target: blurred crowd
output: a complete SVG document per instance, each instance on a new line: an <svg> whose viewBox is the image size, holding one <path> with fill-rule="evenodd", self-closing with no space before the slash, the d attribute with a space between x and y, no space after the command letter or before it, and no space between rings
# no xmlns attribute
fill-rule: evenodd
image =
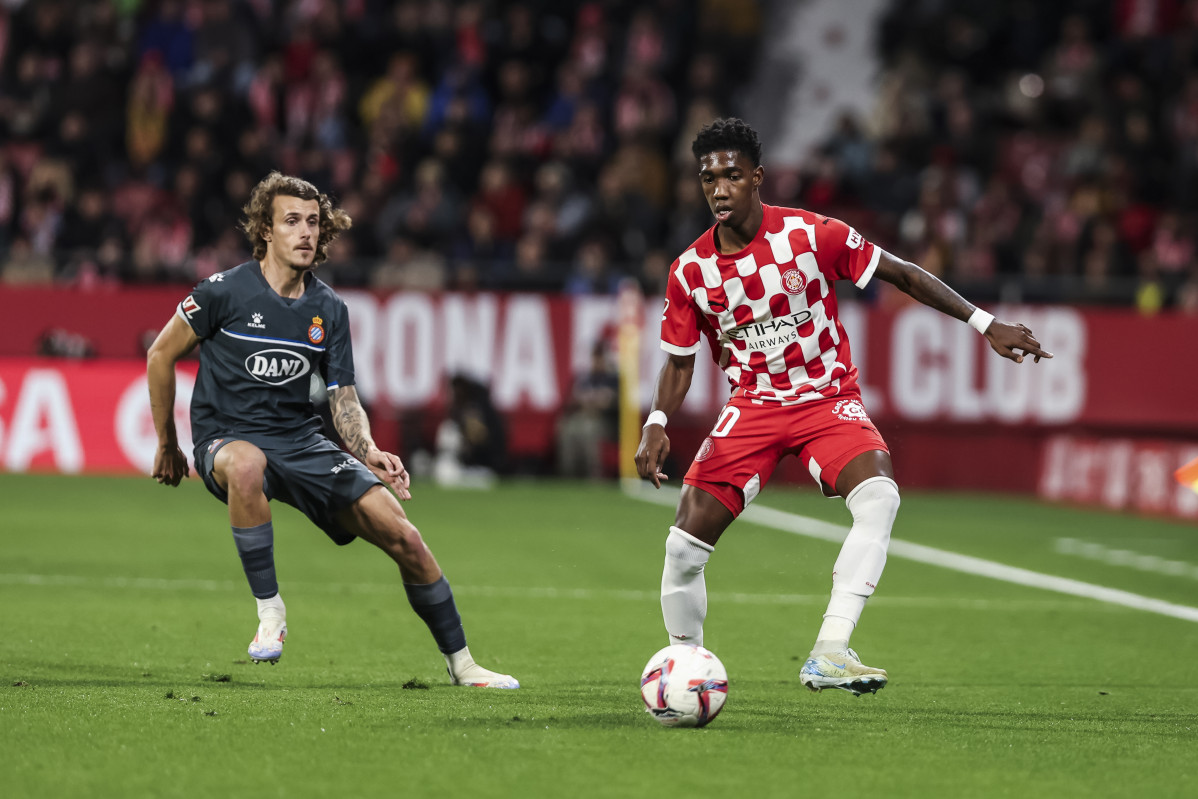
<svg viewBox="0 0 1198 799"><path fill-rule="evenodd" d="M690 166L689 143L699 125L727 111L731 91L748 78L761 18L756 0L632 0L626 1L334 0L6 0L0 10L0 278L9 283L191 282L247 259L249 250L235 225L253 184L272 168L303 176L333 194L354 219L354 229L333 246L328 276L339 285L431 289L476 287L604 293L627 275L659 283L673 256L710 222Z"/></svg>
<svg viewBox="0 0 1198 799"><path fill-rule="evenodd" d="M876 112L862 120L848 114L795 178L791 200L850 220L895 252L946 278L976 300L997 291L993 299L1133 304L1148 313L1171 307L1198 314L1195 222L1198 217L1198 3L1193 0L1014 0L1003 2L896 1L882 20L878 40L885 67Z"/></svg>
<svg viewBox="0 0 1198 799"><path fill-rule="evenodd" d="M485 288L605 293L630 275L657 292L671 260L710 223L688 148L697 127L722 114L754 115L736 102L751 78L764 21L780 9L764 0L592 0L6 0L0 4L0 280L10 283L192 282L249 257L235 223L254 183L273 167L306 177L333 194L355 219L354 229L333 247L329 277L339 285L438 290ZM871 115L844 114L837 128L798 169L772 169L766 140L767 199L845 218L880 244L946 278L978 300L1102 302L1198 311L1194 224L1198 197L1198 0L1012 0L1007 3L894 0L880 21L879 101Z"/></svg>

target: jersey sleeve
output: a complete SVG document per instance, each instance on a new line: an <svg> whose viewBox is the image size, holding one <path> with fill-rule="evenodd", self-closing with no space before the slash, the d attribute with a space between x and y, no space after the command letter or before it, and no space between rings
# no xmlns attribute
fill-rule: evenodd
<svg viewBox="0 0 1198 799"><path fill-rule="evenodd" d="M834 218L822 217L815 226L817 243L817 261L822 272L832 280L850 280L859 288L864 288L870 281L876 269L882 249L868 241L852 227Z"/></svg>
<svg viewBox="0 0 1198 799"><path fill-rule="evenodd" d="M175 313L191 327L199 339L204 340L211 338L221 327L221 317L225 304L224 282L208 278L197 284L190 294L179 303Z"/></svg>
<svg viewBox="0 0 1198 799"><path fill-rule="evenodd" d="M337 308L329 320L327 343L327 357L324 361L323 377L329 390L354 385L355 376L348 308L343 301L338 300Z"/></svg>
<svg viewBox="0 0 1198 799"><path fill-rule="evenodd" d="M687 287L684 283L677 260L671 268L667 282L665 304L662 317L661 334L661 348L667 352L676 355L689 355L697 352L701 346L701 337L697 309Z"/></svg>

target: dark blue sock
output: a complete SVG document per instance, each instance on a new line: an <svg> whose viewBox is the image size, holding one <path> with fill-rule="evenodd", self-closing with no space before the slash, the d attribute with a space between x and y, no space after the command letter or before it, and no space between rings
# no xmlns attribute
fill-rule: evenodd
<svg viewBox="0 0 1198 799"><path fill-rule="evenodd" d="M232 527L233 536L253 595L259 599L267 599L274 596L279 592L273 555L273 530L272 521L258 526L247 528Z"/></svg>
<svg viewBox="0 0 1198 799"><path fill-rule="evenodd" d="M438 581L428 584L404 584L410 603L415 611L429 628L441 652L447 655L458 651L466 646L466 639L460 616L457 610L452 591L446 578L442 576Z"/></svg>

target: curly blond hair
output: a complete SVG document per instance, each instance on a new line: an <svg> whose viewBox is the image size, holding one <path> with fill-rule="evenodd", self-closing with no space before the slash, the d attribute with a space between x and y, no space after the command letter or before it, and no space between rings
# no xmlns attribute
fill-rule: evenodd
<svg viewBox="0 0 1198 799"><path fill-rule="evenodd" d="M329 245L344 231L350 229L353 220L344 210L334 207L329 196L318 191L314 184L297 177L284 175L277 171L272 171L254 187L248 202L241 210L247 216L240 224L253 249L253 258L260 261L265 257L267 249L265 234L273 225L273 200L279 195L295 197L302 200L317 200L319 207L319 234L315 250L314 264L320 264L327 259Z"/></svg>

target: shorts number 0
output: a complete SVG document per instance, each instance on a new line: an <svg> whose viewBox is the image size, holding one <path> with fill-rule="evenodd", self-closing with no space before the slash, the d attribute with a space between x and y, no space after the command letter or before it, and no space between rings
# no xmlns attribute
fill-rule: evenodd
<svg viewBox="0 0 1198 799"><path fill-rule="evenodd" d="M728 435L739 418L741 413L738 408L731 406L726 406L721 413L711 434L714 437L724 437Z"/></svg>

